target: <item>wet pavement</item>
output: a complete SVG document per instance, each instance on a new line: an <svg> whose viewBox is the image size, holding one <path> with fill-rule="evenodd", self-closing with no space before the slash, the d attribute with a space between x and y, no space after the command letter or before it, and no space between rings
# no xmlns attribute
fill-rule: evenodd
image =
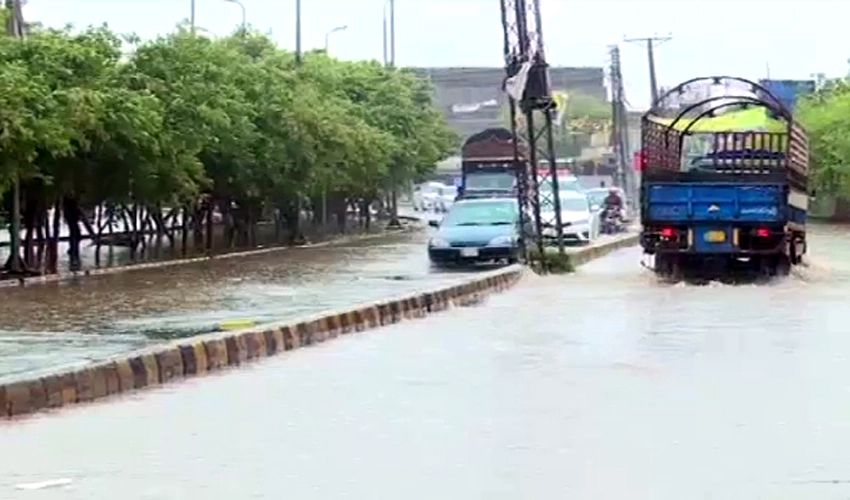
<svg viewBox="0 0 850 500"><path fill-rule="evenodd" d="M251 324L285 320L358 303L390 297L462 278L467 272L437 272L431 269L425 251L426 231L374 237L346 244L337 243L322 247L284 249L264 254L83 278L76 282L0 290L0 376L18 376L48 367L66 366L138 348L168 339L217 330L234 322L243 327Z"/></svg>
<svg viewBox="0 0 850 500"><path fill-rule="evenodd" d="M93 405L0 426L0 482L0 497L7 499L96 500L112 498L174 500L196 497L311 500L379 498L434 499L683 499L845 499L850 497L850 372L846 298L850 290L850 235L821 228L810 245L817 253L810 267L768 285L663 285L638 265L639 252L630 248L584 266L575 275L547 278L531 277L479 307L458 309L423 320L408 322L283 355L246 368Z"/></svg>

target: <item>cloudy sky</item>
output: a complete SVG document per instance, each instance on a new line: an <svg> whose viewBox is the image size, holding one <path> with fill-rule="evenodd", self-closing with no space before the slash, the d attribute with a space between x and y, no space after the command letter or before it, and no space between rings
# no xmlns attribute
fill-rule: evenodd
<svg viewBox="0 0 850 500"><path fill-rule="evenodd" d="M850 4L834 0L541 0L547 55L551 65L586 66L608 65L607 47L618 42L622 47L623 70L630 104L639 109L648 105L649 91L646 52L642 46L622 42L624 36L637 37L672 34L673 39L657 48L657 63L660 85L670 85L695 76L726 74L761 79L769 69L771 78L807 78L815 72L837 77L846 73L850 33L846 28ZM396 0L396 48L398 66L497 66L502 63L501 30L499 0ZM26 19L57 27L69 23L79 26L106 23L119 32L134 32L147 39L172 30L176 23L189 18L191 0L27 0ZM326 32L343 24L349 28L330 37L330 50L335 56L346 59L381 59L382 50L382 12L387 0L302 0L303 48L323 48ZM294 48L295 0L243 0L251 26L270 33L283 47ZM222 0L196 0L196 23L214 34L226 34L242 22L239 6Z"/></svg>

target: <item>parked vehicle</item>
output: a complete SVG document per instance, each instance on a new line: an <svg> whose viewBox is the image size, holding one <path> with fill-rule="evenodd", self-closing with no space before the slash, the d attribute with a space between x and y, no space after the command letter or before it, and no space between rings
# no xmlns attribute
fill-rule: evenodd
<svg viewBox="0 0 850 500"><path fill-rule="evenodd" d="M437 206L440 194L446 186L442 183L430 181L414 187L413 199L412 201L414 210L419 211L427 211L434 210Z"/></svg>
<svg viewBox="0 0 850 500"><path fill-rule="evenodd" d="M436 234L428 241L428 253L430 261L435 265L460 264L501 261L512 263L518 260L521 234L519 222L519 206L517 201L511 198L477 198L456 201L441 222L431 220L429 224L437 228Z"/></svg>
<svg viewBox="0 0 850 500"><path fill-rule="evenodd" d="M559 192L560 200L562 233L565 242L586 244L591 242L598 236L598 215L592 212L587 194L572 191ZM542 200L541 205L542 234L545 238L554 240L558 236L555 228L557 222L551 201Z"/></svg>
<svg viewBox="0 0 850 500"><path fill-rule="evenodd" d="M691 80L671 90L642 118L641 189L641 244L645 253L654 257L654 270L661 275L676 275L682 272L716 272L722 274L742 266L756 269L766 275L787 274L792 266L800 263L807 250L806 225L808 202L809 155L808 136L789 111L772 95L754 82L733 77L711 77ZM680 95L694 95L689 88L700 83L726 89L726 95L712 97L685 107L671 105Z"/></svg>

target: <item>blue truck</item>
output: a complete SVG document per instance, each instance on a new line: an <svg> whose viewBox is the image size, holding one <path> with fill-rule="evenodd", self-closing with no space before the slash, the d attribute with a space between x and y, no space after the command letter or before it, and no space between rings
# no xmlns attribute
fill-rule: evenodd
<svg viewBox="0 0 850 500"><path fill-rule="evenodd" d="M794 119L790 111L764 87L748 80L732 77L709 77L690 80L663 95L642 118L641 185L640 189L641 229L640 242L645 254L652 256L652 267L657 274L664 276L681 276L686 273L723 275L743 266L769 276L788 274L792 266L801 263L806 251L806 225L809 196L809 143L807 133ZM724 89L724 93L708 92L705 88ZM681 96L712 96L688 100Z"/></svg>

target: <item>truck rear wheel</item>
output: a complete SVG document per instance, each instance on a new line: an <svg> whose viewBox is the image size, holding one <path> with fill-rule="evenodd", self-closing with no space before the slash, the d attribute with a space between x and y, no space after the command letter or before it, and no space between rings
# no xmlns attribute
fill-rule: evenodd
<svg viewBox="0 0 850 500"><path fill-rule="evenodd" d="M657 275L666 278L671 278L675 279L679 277L680 273L680 267L679 256L675 255L661 254L655 254L654 270Z"/></svg>
<svg viewBox="0 0 850 500"><path fill-rule="evenodd" d="M759 261L759 271L762 276L767 277L786 276L790 273L791 259L786 255L777 255L773 256L762 256Z"/></svg>

